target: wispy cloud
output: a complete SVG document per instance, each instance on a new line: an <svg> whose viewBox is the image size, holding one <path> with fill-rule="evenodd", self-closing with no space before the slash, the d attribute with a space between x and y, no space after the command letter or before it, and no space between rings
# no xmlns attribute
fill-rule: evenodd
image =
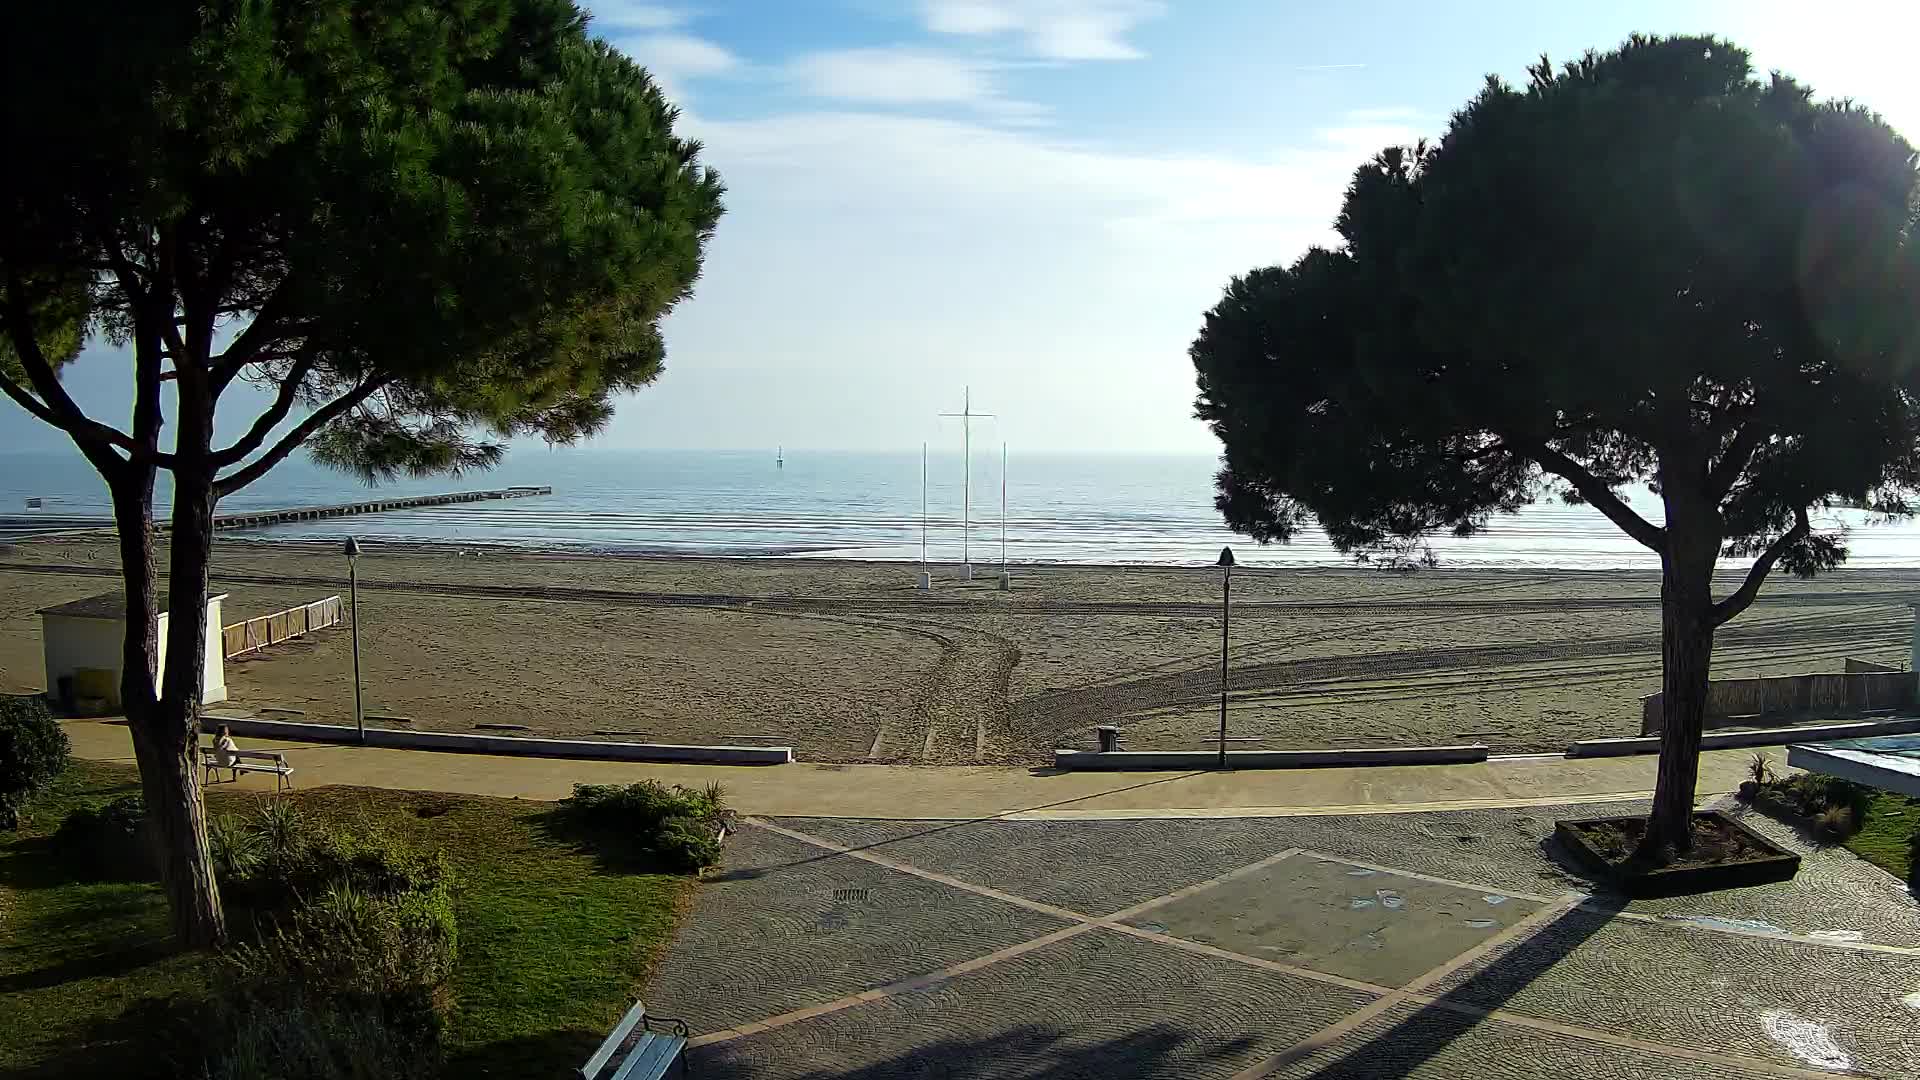
<svg viewBox="0 0 1920 1080"><path fill-rule="evenodd" d="M844 102L874 105L950 105L974 109L1003 121L1032 122L1045 113L1041 107L1005 97L997 83L997 65L987 60L905 47L876 47L819 52L802 56L788 65L788 73L802 94Z"/></svg>
<svg viewBox="0 0 1920 1080"><path fill-rule="evenodd" d="M626 33L665 30L684 24L688 19L688 14L680 9L654 3L636 2L632 0L595 0L587 5L591 10L594 30L604 37L611 38Z"/></svg>
<svg viewBox="0 0 1920 1080"><path fill-rule="evenodd" d="M1058 60L1111 60L1140 58L1145 54L1127 40L1127 35L1140 23L1164 13L1165 5L1155 0L922 0L922 11L927 27L937 33L983 37L1012 36L1031 55Z"/></svg>
<svg viewBox="0 0 1920 1080"><path fill-rule="evenodd" d="M743 64L740 58L723 46L705 39L685 34L667 33L646 35L620 40L620 47L649 69L670 77L695 77L722 74L735 70Z"/></svg>

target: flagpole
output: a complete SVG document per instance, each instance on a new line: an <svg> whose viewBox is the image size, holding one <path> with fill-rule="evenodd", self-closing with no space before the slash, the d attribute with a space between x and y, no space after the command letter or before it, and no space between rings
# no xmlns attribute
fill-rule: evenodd
<svg viewBox="0 0 1920 1080"><path fill-rule="evenodd" d="M1002 576L1006 574L1007 561L1006 552L1007 535L1006 530L1007 498L1007 444L1003 441L1002 482L1001 521L1001 548L1000 559Z"/></svg>

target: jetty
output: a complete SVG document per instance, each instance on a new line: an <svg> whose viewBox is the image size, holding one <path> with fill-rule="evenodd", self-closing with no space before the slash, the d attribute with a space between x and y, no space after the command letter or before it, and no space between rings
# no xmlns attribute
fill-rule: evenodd
<svg viewBox="0 0 1920 1080"><path fill-rule="evenodd" d="M548 495L552 493L551 486L517 486L501 489L379 499L332 505L257 511L217 515L213 524L214 530L225 530L264 527L298 521L437 506Z"/></svg>

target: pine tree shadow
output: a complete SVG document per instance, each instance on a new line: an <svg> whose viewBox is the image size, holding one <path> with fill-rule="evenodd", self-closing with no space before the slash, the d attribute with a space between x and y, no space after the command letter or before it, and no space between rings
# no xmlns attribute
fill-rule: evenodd
<svg viewBox="0 0 1920 1080"><path fill-rule="evenodd" d="M1505 1005L1610 922L1627 904L1625 897L1598 896L1564 912L1425 1005L1374 1033L1344 1052L1317 1045L1303 1045L1296 1056L1279 1064L1308 1061L1332 1052L1338 1054L1304 1075L1317 1080L1387 1080L1412 1075L1446 1051L1452 1044L1487 1021L1486 1014Z"/></svg>
<svg viewBox="0 0 1920 1080"><path fill-rule="evenodd" d="M778 1056L730 1042L694 1051L691 1074L713 1080L757 1080L762 1077L789 1080L1112 1080L1121 1077L1153 1077L1180 1078L1219 1070L1205 1067L1212 1062L1230 1061L1234 1066L1245 1066L1258 1042L1248 1035L1201 1046L1195 1034L1165 1022L1097 1042L1074 1039L1054 1028L1034 1024L980 1038L948 1038L918 1046L887 1058L857 1067L832 1066L801 1072L789 1071ZM844 1047L849 1058L859 1053L857 1045Z"/></svg>

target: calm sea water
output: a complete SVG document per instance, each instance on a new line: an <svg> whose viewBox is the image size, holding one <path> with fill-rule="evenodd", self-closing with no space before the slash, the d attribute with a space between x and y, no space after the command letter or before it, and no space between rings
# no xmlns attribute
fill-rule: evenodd
<svg viewBox="0 0 1920 1080"><path fill-rule="evenodd" d="M244 533L262 539L317 540L345 537L623 553L919 560L922 551L922 475L920 454L788 451L780 468L771 452L556 450L516 449L498 470L460 478L398 481L379 490L404 495L530 484L552 486L551 496L302 522ZM1215 460L1209 456L1015 455L1006 463L1006 553L1010 562L1210 564L1223 544L1233 544L1241 562L1263 565L1344 565L1350 562L1314 533L1287 545L1261 547L1224 529L1211 503ZM1496 520L1489 532L1466 541L1437 537L1432 545L1444 566L1656 570L1658 562L1591 509L1544 503ZM0 455L0 538L101 518L108 511L105 489L83 461L71 455ZM972 529L963 530L963 471L959 454L933 454L927 467L927 555L933 562L959 562L969 545L975 563L997 563L1001 550L1001 463L997 452L974 457ZM295 457L248 490L222 503L222 511L338 503L367 498L367 489L348 477ZM1920 567L1920 522L1874 523L1863 514L1842 512L1827 524L1848 526L1853 567ZM1656 500L1642 492L1634 504L1651 516ZM44 500L40 510L25 509L29 496Z"/></svg>

